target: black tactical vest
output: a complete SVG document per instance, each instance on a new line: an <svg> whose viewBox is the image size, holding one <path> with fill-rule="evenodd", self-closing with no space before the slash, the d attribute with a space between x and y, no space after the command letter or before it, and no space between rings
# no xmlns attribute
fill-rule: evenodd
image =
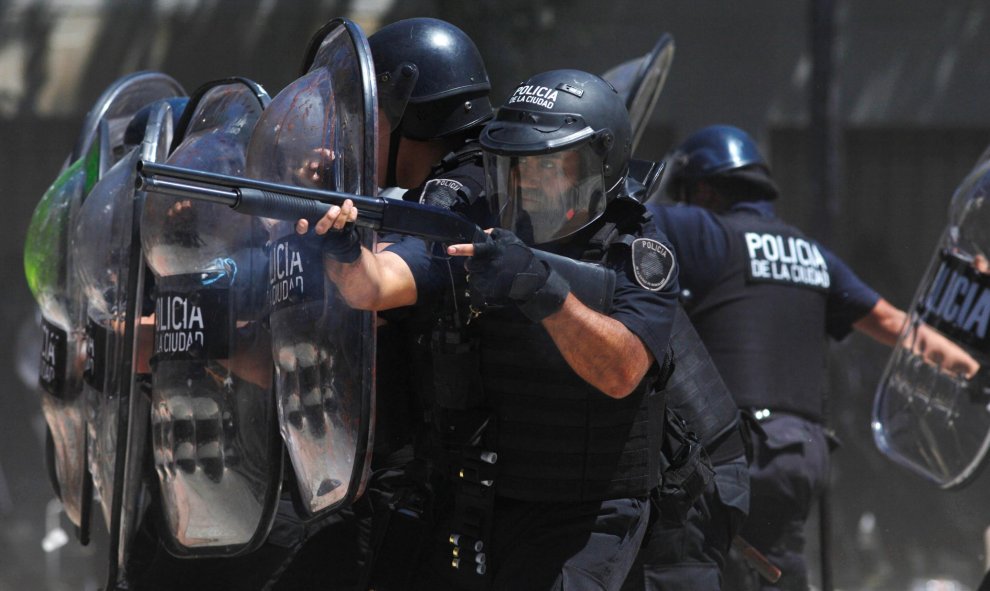
<svg viewBox="0 0 990 591"><path fill-rule="evenodd" d="M825 320L827 295L830 279L825 259L816 243L804 237L798 230L775 218L767 218L751 212L733 212L717 217L729 235L730 261L722 276L708 294L690 306L689 314L730 391L740 408L764 408L797 414L815 421L822 420L822 394L826 357Z"/></svg>
<svg viewBox="0 0 990 591"><path fill-rule="evenodd" d="M674 371L666 385L667 406L677 414L705 447L714 462L718 459L732 459L743 453L742 441L737 439L731 441L732 445L725 445L739 423L739 412L736 404L701 339L683 309L679 307L676 313L671 335L671 343Z"/></svg>
<svg viewBox="0 0 990 591"><path fill-rule="evenodd" d="M497 445L499 474L494 487L500 496L529 501L583 501L646 495L659 484L660 462L659 452L663 435L663 392L654 386L666 378L655 368L632 394L622 399L612 399L587 383L570 368L545 329L512 310L489 310L476 320L480 338L480 366L485 395L497 418ZM611 222L607 211L604 225L594 238L582 242L593 247L604 240L604 258L631 256L622 237L639 228L639 215L632 228Z"/></svg>

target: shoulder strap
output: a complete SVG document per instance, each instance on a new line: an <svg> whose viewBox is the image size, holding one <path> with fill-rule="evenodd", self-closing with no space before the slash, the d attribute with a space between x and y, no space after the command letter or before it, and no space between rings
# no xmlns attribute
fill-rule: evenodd
<svg viewBox="0 0 990 591"><path fill-rule="evenodd" d="M454 170L472 161L481 159L482 153L480 143L475 140L469 140L459 148L445 155L433 169L431 176L433 176Z"/></svg>
<svg viewBox="0 0 990 591"><path fill-rule="evenodd" d="M587 246L581 258L582 260L594 262L604 262L608 257L610 248L621 245L628 248L651 218L651 215L641 203L630 197L626 198L620 196L605 213L604 220L599 228L588 241Z"/></svg>

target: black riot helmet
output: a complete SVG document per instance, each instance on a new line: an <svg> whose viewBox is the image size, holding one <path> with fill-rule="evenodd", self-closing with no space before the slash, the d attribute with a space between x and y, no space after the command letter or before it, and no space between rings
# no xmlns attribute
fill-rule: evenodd
<svg viewBox="0 0 990 591"><path fill-rule="evenodd" d="M462 30L447 22L431 18L413 18L395 22L380 29L368 38L376 73L380 104L395 130L402 136L417 140L430 140L446 137L464 131L489 119L493 113L489 98L491 86L483 60L475 44Z"/></svg>
<svg viewBox="0 0 990 591"><path fill-rule="evenodd" d="M631 148L630 120L623 99L609 83L596 75L576 70L556 70L537 75L520 84L499 110L495 120L485 127L480 139L484 151L489 200L500 226L511 230L530 245L544 245L567 238L601 217L607 204L624 190Z"/></svg>
<svg viewBox="0 0 990 591"><path fill-rule="evenodd" d="M667 189L673 199L680 201L687 198L686 193L694 183L704 180L712 185L732 201L747 200L769 200L777 198L779 192L770 175L770 168L754 140L744 130L728 125L712 125L694 132L678 146L668 158Z"/></svg>

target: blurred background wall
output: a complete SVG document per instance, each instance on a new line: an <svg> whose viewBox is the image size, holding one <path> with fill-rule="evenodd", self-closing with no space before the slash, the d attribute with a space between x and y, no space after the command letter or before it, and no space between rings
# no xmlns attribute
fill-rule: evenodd
<svg viewBox="0 0 990 591"><path fill-rule="evenodd" d="M672 71L638 155L655 160L694 129L712 123L731 123L751 131L770 159L783 192L780 212L825 242L893 303L906 307L935 247L952 191L990 141L989 4L975 0L770 1L557 0L0 0L0 189L5 207L0 245L2 291L0 359L0 589L95 589L105 576L98 539L87 549L74 542L46 555L40 546L47 527L59 520L43 467L43 424L33 389L32 367L39 348L33 303L23 278L22 247L29 215L75 142L86 110L109 83L128 72L154 68L176 77L190 91L208 80L239 74L262 83L272 95L297 76L309 36L331 17L348 15L370 34L381 24L409 16L437 16L459 25L475 39L488 63L497 103L524 77L549 68L576 67L598 73L649 50L663 31L673 34L677 47ZM943 493L893 465L874 448L869 425L873 391L888 354L884 348L855 335L832 348L830 404L833 424L844 444L833 457L833 557L835 586L844 589L908 589L914 579L947 575L975 588L986 562L982 532L990 522L986 476L960 492ZM831 18L829 84L815 83L822 56L813 46L815 9ZM829 135L827 190L823 193L814 155L824 128ZM830 119L815 119L812 104L824 105Z"/></svg>

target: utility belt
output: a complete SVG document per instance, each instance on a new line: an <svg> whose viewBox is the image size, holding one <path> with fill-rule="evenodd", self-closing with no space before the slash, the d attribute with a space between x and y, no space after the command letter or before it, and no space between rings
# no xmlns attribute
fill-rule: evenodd
<svg viewBox="0 0 990 591"><path fill-rule="evenodd" d="M498 457L489 444L494 442L494 421L490 412L478 409L473 411L441 411L436 413L433 425L423 425L415 446L415 458L402 468L404 482L394 490L375 512L372 533L371 555L362 587L391 591L421 586L439 576L445 585L449 584L459 589L482 591L490 586L490 570L487 563L493 523L494 489Z"/></svg>
<svg viewBox="0 0 990 591"><path fill-rule="evenodd" d="M491 540L495 494L494 483L496 472L497 454L481 446L471 445L461 449L459 464L453 477L453 517L449 530L446 534L449 551L450 566L455 572L456 578L471 587L485 587L489 580L487 558Z"/></svg>
<svg viewBox="0 0 990 591"><path fill-rule="evenodd" d="M436 480L436 487L443 496L438 509L444 515L438 515L433 528L431 548L444 548L445 568L449 568L446 578L455 582L458 588L471 589L486 589L490 582L490 571L487 563L492 531L498 456L494 449L496 435L494 414L486 409L458 410L438 409L434 417L434 425L423 434L416 453L431 467Z"/></svg>
<svg viewBox="0 0 990 591"><path fill-rule="evenodd" d="M783 417L793 417L801 420L819 425L823 425L823 419L821 414L816 412L777 408L773 408L758 406L750 406L742 409L742 412L747 413L758 423L765 423L772 420Z"/></svg>
<svg viewBox="0 0 990 591"><path fill-rule="evenodd" d="M751 407L746 411L759 423L763 423L777 418L786 417L794 417L805 421L820 424L821 420L797 412L764 408Z"/></svg>
<svg viewBox="0 0 990 591"><path fill-rule="evenodd" d="M820 417L811 417L800 413L788 411L775 410L767 408L751 408L743 411L743 417L747 416L751 419L749 423L753 431L763 439L767 436L760 425L781 417L793 417L819 426L822 430L829 452L834 451L840 447L842 443L834 430L823 423Z"/></svg>

